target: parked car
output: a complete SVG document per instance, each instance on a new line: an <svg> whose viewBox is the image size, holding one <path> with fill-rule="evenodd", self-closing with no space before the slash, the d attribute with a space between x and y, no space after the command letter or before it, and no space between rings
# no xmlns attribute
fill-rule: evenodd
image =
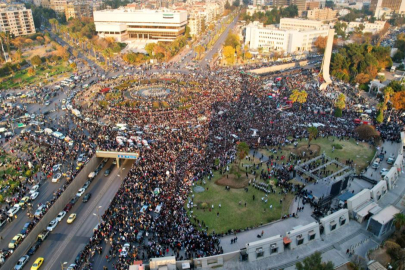
<svg viewBox="0 0 405 270"><path fill-rule="evenodd" d="M14 267L14 270L19 270L23 269L23 268L28 261L30 257L27 255L22 256L20 259L19 259L17 263Z"/></svg>
<svg viewBox="0 0 405 270"><path fill-rule="evenodd" d="M63 211L59 212L59 213L56 218L58 221L59 222L65 217L66 213L66 211Z"/></svg>
<svg viewBox="0 0 405 270"><path fill-rule="evenodd" d="M84 196L82 202L83 200L83 204L84 203L88 202L91 197L91 193L86 193L88 194L84 194L86 195Z"/></svg>
<svg viewBox="0 0 405 270"><path fill-rule="evenodd" d="M58 221L56 218L50 222L47 228L48 231L53 231L53 229L58 225Z"/></svg>

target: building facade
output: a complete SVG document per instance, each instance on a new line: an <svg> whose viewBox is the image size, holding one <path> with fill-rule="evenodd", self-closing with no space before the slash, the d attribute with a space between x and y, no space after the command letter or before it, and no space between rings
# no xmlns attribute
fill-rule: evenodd
<svg viewBox="0 0 405 270"><path fill-rule="evenodd" d="M136 39L171 42L179 36L184 34L187 23L187 11L159 10L145 10L123 9L116 9L114 10L106 10L96 11L93 13L96 30L100 37L112 37L118 41L123 41L127 39Z"/></svg>
<svg viewBox="0 0 405 270"><path fill-rule="evenodd" d="M338 12L337 10L333 10L329 8L320 9L316 8L317 9L309 10L307 12L307 18L311 20L326 21L328 21L336 19Z"/></svg>
<svg viewBox="0 0 405 270"><path fill-rule="evenodd" d="M370 10L374 12L379 11L377 10L386 8L396 13L403 14L405 13L405 0L371 0L370 6Z"/></svg>
<svg viewBox="0 0 405 270"><path fill-rule="evenodd" d="M289 26L285 26L289 29L277 28L273 26L264 27L261 23L255 22L246 26L245 37L245 44L251 49L255 49L263 48L264 51L278 51L286 53L307 52L315 50L314 43L319 36L327 36L329 29L327 26L319 29L297 30L292 30Z"/></svg>
<svg viewBox="0 0 405 270"><path fill-rule="evenodd" d="M93 13L93 9L92 8L88 3L80 2L70 2L72 3L68 3L65 7L65 15L67 20L69 20L71 18L75 18L92 17Z"/></svg>
<svg viewBox="0 0 405 270"><path fill-rule="evenodd" d="M301 19L285 18L281 18L280 21L280 29L287 30L298 30L303 31L308 30L312 30L329 29L328 25L324 25L322 21L311 20Z"/></svg>
<svg viewBox="0 0 405 270"><path fill-rule="evenodd" d="M0 32L7 32L16 36L20 36L33 34L36 32L34 23L31 9L26 9L24 4L14 4L10 5L0 5Z"/></svg>
<svg viewBox="0 0 405 270"><path fill-rule="evenodd" d="M350 22L347 27L346 30L347 33L356 31L357 30L363 28L362 32L365 33L370 33L374 34L379 32L380 31L385 27L386 21L375 21L374 23L366 22Z"/></svg>

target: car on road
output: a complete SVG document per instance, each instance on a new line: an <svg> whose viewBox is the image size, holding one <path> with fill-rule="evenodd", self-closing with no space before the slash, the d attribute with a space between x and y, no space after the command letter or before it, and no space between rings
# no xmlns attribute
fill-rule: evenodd
<svg viewBox="0 0 405 270"><path fill-rule="evenodd" d="M31 268L31 270L38 270L42 265L44 261L44 258L40 257L38 258L37 258Z"/></svg>
<svg viewBox="0 0 405 270"><path fill-rule="evenodd" d="M24 237L20 234L16 234L18 235L14 236L10 243L8 244L8 248L11 249L15 249L22 240L23 238Z"/></svg>
<svg viewBox="0 0 405 270"><path fill-rule="evenodd" d="M85 161L84 160L85 158L85 154L83 153L81 154L80 154L77 160L79 162Z"/></svg>
<svg viewBox="0 0 405 270"><path fill-rule="evenodd" d="M35 192L31 194L30 197L31 201L35 200L38 196L39 194L39 192Z"/></svg>
<svg viewBox="0 0 405 270"><path fill-rule="evenodd" d="M128 254L128 251L130 251L130 245L129 243L125 243L121 251L119 256L122 257L126 258Z"/></svg>
<svg viewBox="0 0 405 270"><path fill-rule="evenodd" d="M69 270L76 270L77 266L76 264L72 264L66 269Z"/></svg>
<svg viewBox="0 0 405 270"><path fill-rule="evenodd" d="M55 165L54 165L52 169L54 173L55 173L61 169L62 164L57 164Z"/></svg>
<svg viewBox="0 0 405 270"><path fill-rule="evenodd" d="M65 206L64 211L66 212L70 211L73 206L73 204L69 203Z"/></svg>
<svg viewBox="0 0 405 270"><path fill-rule="evenodd" d="M26 196L22 198L19 203L19 206L22 207L30 201L30 197Z"/></svg>
<svg viewBox="0 0 405 270"><path fill-rule="evenodd" d="M28 233L30 228L31 222L26 222L24 226L20 233L21 234L24 239L25 237Z"/></svg>
<svg viewBox="0 0 405 270"><path fill-rule="evenodd" d="M389 170L387 168L383 168L380 172L382 177L386 176Z"/></svg>
<svg viewBox="0 0 405 270"><path fill-rule="evenodd" d="M82 202L83 200L83 204L84 203L88 202L91 197L91 193L86 193L88 194L84 194L86 195L84 196Z"/></svg>
<svg viewBox="0 0 405 270"><path fill-rule="evenodd" d="M38 249L40 246L42 242L41 241L37 241L30 249L27 253L27 255L31 256L34 255L34 254Z"/></svg>
<svg viewBox="0 0 405 270"><path fill-rule="evenodd" d="M53 231L53 229L58 225L58 221L56 218L50 222L47 228L48 231Z"/></svg>
<svg viewBox="0 0 405 270"><path fill-rule="evenodd" d="M87 189L89 186L91 182L89 181L87 181L83 186L82 188L86 190L87 190Z"/></svg>
<svg viewBox="0 0 405 270"><path fill-rule="evenodd" d="M79 199L79 197L75 196L71 199L70 204L74 205Z"/></svg>
<svg viewBox="0 0 405 270"><path fill-rule="evenodd" d="M59 212L59 213L56 218L58 221L59 222L65 217L66 213L66 211L63 211Z"/></svg>
<svg viewBox="0 0 405 270"><path fill-rule="evenodd" d="M50 104L49 100L48 102L47 100L45 103L45 106L49 106Z"/></svg>
<svg viewBox="0 0 405 270"><path fill-rule="evenodd" d="M21 257L18 261L14 267L14 270L19 270L23 269L23 268L28 261L30 257L27 255L25 255Z"/></svg>
<svg viewBox="0 0 405 270"><path fill-rule="evenodd" d="M69 224L73 223L76 218L76 213L73 213L68 217L67 222Z"/></svg>
<svg viewBox="0 0 405 270"><path fill-rule="evenodd" d="M40 218L42 216L45 209L45 205L41 205L41 207L40 205L36 211L35 211L34 215L36 218Z"/></svg>
<svg viewBox="0 0 405 270"><path fill-rule="evenodd" d="M59 181L62 175L60 174L62 173L58 173L54 175L52 179L52 182L55 183Z"/></svg>
<svg viewBox="0 0 405 270"><path fill-rule="evenodd" d="M77 193L76 196L79 197L80 197L84 194L85 190L84 188L80 188Z"/></svg>
<svg viewBox="0 0 405 270"><path fill-rule="evenodd" d="M34 185L29 192L31 194L38 191L39 187L39 185Z"/></svg>
<svg viewBox="0 0 405 270"><path fill-rule="evenodd" d="M19 204L15 204L12 208L7 211L8 216L13 217L21 208Z"/></svg>
<svg viewBox="0 0 405 270"><path fill-rule="evenodd" d="M387 164L390 165L394 164L395 160L395 159L393 155L391 156L387 159Z"/></svg>

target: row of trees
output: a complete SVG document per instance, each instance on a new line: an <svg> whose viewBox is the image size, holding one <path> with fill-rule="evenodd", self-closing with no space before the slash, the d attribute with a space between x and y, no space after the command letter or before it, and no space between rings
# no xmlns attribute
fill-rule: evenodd
<svg viewBox="0 0 405 270"><path fill-rule="evenodd" d="M248 51L242 49L240 39L238 35L232 32L230 32L227 37L224 43L223 51L223 55L227 64L235 64L237 60L249 60L252 58L252 54Z"/></svg>
<svg viewBox="0 0 405 270"><path fill-rule="evenodd" d="M246 13L242 14L242 19L248 22L257 21L258 21L266 25L272 24L276 24L280 22L280 18L293 18L297 16L298 16L298 9L296 5L291 5L285 8L279 7L281 8L274 8L270 10L266 10L265 12L257 12L251 15L251 16ZM267 6L264 7L267 8Z"/></svg>
<svg viewBox="0 0 405 270"><path fill-rule="evenodd" d="M388 67L392 66L392 61L390 55L390 47L373 46L368 44L361 45L353 43L345 46L338 51L340 52L332 54L331 67L331 75L337 77L337 78L347 82L356 82L362 84L368 83L371 80L377 76L378 71L385 69Z"/></svg>
<svg viewBox="0 0 405 270"><path fill-rule="evenodd" d="M172 56L176 55L186 44L187 46L187 40L186 36L178 36L173 42L169 43L160 42L156 43L149 43L145 46L145 50L146 50L150 58L154 58L160 60L164 59L165 61L169 60Z"/></svg>
<svg viewBox="0 0 405 270"><path fill-rule="evenodd" d="M397 35L397 39L394 47L398 49L398 51L394 54L393 58L392 58L394 62L398 63L402 63L405 57L405 33L401 33Z"/></svg>

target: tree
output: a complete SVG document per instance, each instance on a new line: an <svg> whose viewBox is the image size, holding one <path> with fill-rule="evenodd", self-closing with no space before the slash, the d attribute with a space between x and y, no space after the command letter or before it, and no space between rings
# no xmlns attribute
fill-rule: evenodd
<svg viewBox="0 0 405 270"><path fill-rule="evenodd" d="M395 226L398 231L402 229L401 228L405 225L405 215L402 213L398 213L394 215L394 222Z"/></svg>
<svg viewBox="0 0 405 270"><path fill-rule="evenodd" d="M19 62L20 61L22 60L22 51L19 49L18 49L15 54L15 61Z"/></svg>
<svg viewBox="0 0 405 270"><path fill-rule="evenodd" d="M394 89L393 91L392 87L386 86L388 87L385 87L383 91L384 95L384 103L387 104L390 100L391 98L394 94Z"/></svg>
<svg viewBox="0 0 405 270"><path fill-rule="evenodd" d="M338 97L335 103L336 108L341 109L339 110L343 110L345 108L346 104L345 105L346 100L346 96L345 95L341 93Z"/></svg>
<svg viewBox="0 0 405 270"><path fill-rule="evenodd" d="M42 64L42 59L37 55L33 56L31 59L31 63L34 67L35 68L40 65Z"/></svg>
<svg viewBox="0 0 405 270"><path fill-rule="evenodd" d="M376 122L381 124L384 120L384 117L383 110L380 109L380 111L379 109L376 117Z"/></svg>
<svg viewBox="0 0 405 270"><path fill-rule="evenodd" d="M33 76L36 74L35 69L33 67L29 67L31 68L28 68L27 74L32 77Z"/></svg>
<svg viewBox="0 0 405 270"><path fill-rule="evenodd" d="M402 85L399 81L393 80L388 84L389 88L390 86L394 91L395 92L405 91L405 85Z"/></svg>
<svg viewBox="0 0 405 270"><path fill-rule="evenodd" d="M405 53L399 50L394 54L394 55L392 59L393 61L397 63L401 63L405 57Z"/></svg>
<svg viewBox="0 0 405 270"><path fill-rule="evenodd" d="M72 69L76 69L77 68L77 64L74 62L73 61L70 65L70 66Z"/></svg>
<svg viewBox="0 0 405 270"><path fill-rule="evenodd" d="M156 43L148 43L147 45L146 43L145 49L150 57L152 57L154 49L156 45Z"/></svg>
<svg viewBox="0 0 405 270"><path fill-rule="evenodd" d="M374 127L370 125L366 124L359 125L361 126L356 127L354 131L356 132L361 140L377 139L380 136L378 131L376 131Z"/></svg>
<svg viewBox="0 0 405 270"><path fill-rule="evenodd" d="M322 263L322 259L321 254L320 252L315 252L315 253L311 255L306 258L301 262L296 263L296 266L297 270L332 270L334 269L334 265L330 260L326 263Z"/></svg>
<svg viewBox="0 0 405 270"><path fill-rule="evenodd" d="M309 128L308 126L307 131L309 135L308 140L308 145L310 145L310 142L317 137L318 133L318 129L316 127L312 126L310 127Z"/></svg>
<svg viewBox="0 0 405 270"><path fill-rule="evenodd" d="M223 54L227 63L228 64L230 65L235 63L235 49L231 46L225 46L223 50Z"/></svg>
<svg viewBox="0 0 405 270"><path fill-rule="evenodd" d="M316 47L319 53L323 54L325 50L327 43L327 39L328 37L319 36L315 41L314 44Z"/></svg>
<svg viewBox="0 0 405 270"><path fill-rule="evenodd" d="M205 48L201 45L199 45L194 48L196 49L194 49L197 54L197 58L200 59L201 59L202 54L205 52Z"/></svg>
<svg viewBox="0 0 405 270"><path fill-rule="evenodd" d="M240 162L248 155L249 151L249 145L245 142L239 142L237 145L237 155L240 161Z"/></svg>
<svg viewBox="0 0 405 270"><path fill-rule="evenodd" d="M295 88L292 92L292 93L289 98L293 103L296 102L300 103L300 109L301 111L302 104L306 102L308 94L307 93L305 90L302 90L300 91L296 89Z"/></svg>
<svg viewBox="0 0 405 270"><path fill-rule="evenodd" d="M230 32L227 37L224 44L224 47L229 46L233 47L235 49L238 47L236 46L240 46L240 40L238 35L232 32Z"/></svg>
<svg viewBox="0 0 405 270"><path fill-rule="evenodd" d="M393 107L397 110L405 110L405 92L403 91L399 92L397 92L393 95L392 100Z"/></svg>

